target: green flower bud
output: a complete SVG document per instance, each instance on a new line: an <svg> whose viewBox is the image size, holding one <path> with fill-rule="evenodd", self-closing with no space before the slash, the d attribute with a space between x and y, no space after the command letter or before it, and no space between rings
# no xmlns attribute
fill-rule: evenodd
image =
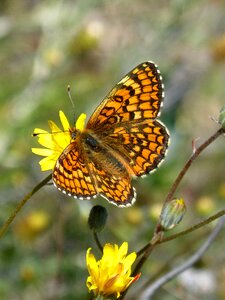
<svg viewBox="0 0 225 300"><path fill-rule="evenodd" d="M219 118L219 122L224 130L225 128L225 107L224 105L220 111Z"/></svg>
<svg viewBox="0 0 225 300"><path fill-rule="evenodd" d="M108 217L107 210L103 207L99 205L96 205L91 209L88 220L88 224L90 229L96 232L100 232L104 227L106 223L107 217Z"/></svg>
<svg viewBox="0 0 225 300"><path fill-rule="evenodd" d="M165 204L165 205L162 210L160 217L160 224L164 230L169 230L173 228L179 224L183 218L184 215L186 211L186 208L185 203L183 199L173 199L173 200Z"/></svg>

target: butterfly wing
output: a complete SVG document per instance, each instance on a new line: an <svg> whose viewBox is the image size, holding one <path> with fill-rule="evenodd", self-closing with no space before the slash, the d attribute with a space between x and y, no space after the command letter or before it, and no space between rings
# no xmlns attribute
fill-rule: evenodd
<svg viewBox="0 0 225 300"><path fill-rule="evenodd" d="M97 108L88 121L87 128L98 128L109 127L117 123L129 122L133 120L137 120L140 121L148 119L154 119L158 116L163 97L163 86L160 73L156 65L151 62L146 62L139 65L130 72L123 78L120 81L111 91Z"/></svg>
<svg viewBox="0 0 225 300"><path fill-rule="evenodd" d="M169 141L169 134L165 126L160 122L156 120L148 120L140 123L136 122L136 123L119 124L110 130L106 132L107 134L102 135L102 143L111 147L114 156L124 165L125 165L127 170L129 170L129 174L133 176L142 176L149 173L158 167L163 160L165 156Z"/></svg>
<svg viewBox="0 0 225 300"><path fill-rule="evenodd" d="M89 166L93 175L94 175L98 192L99 194L110 202L118 206L129 206L133 204L135 200L136 196L135 189L131 185L131 179L129 174L125 170L123 166L121 172L122 173L115 172L111 169L110 164L105 164L100 161L98 156L95 161L90 162Z"/></svg>
<svg viewBox="0 0 225 300"><path fill-rule="evenodd" d="M83 199L89 199L96 196L97 192L95 187L95 183L92 177L89 169L87 163L87 159L84 152L83 153L82 148L78 142L74 141L65 149L58 159L56 163L55 167L53 171L53 182L59 190L67 194L76 198Z"/></svg>
<svg viewBox="0 0 225 300"><path fill-rule="evenodd" d="M161 81L161 76L157 67L153 62L146 62L139 65L130 72L116 85L102 102L91 116L85 129L81 134L79 141L72 142L64 151L59 158L56 164L53 174L53 180L56 186L64 192L75 197L83 199L89 199L95 196L99 193L109 201L120 206L125 206L131 204L135 199L136 194L131 185L131 176L141 176L156 168L165 155L166 149L168 145L169 135L164 125L156 120L163 100L163 85Z"/></svg>

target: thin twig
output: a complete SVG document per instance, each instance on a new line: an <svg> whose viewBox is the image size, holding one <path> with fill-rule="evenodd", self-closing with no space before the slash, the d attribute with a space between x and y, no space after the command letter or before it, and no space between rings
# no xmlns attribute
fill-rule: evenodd
<svg viewBox="0 0 225 300"><path fill-rule="evenodd" d="M214 240L222 229L224 224L225 224L225 216L223 216L218 222L216 226L210 235L204 243L198 250L196 253L195 253L187 260L179 266L175 268L154 282L140 295L139 294L138 299L143 300L150 300L151 298L158 289L167 282L189 268L199 260L207 250L213 242Z"/></svg>
<svg viewBox="0 0 225 300"><path fill-rule="evenodd" d="M16 216L29 199L41 188L48 183L51 178L52 178L52 174L50 174L43 180L34 187L31 192L28 193L19 203L16 208L5 223L4 223L0 229L0 238L3 236L9 227L11 223L12 223Z"/></svg>

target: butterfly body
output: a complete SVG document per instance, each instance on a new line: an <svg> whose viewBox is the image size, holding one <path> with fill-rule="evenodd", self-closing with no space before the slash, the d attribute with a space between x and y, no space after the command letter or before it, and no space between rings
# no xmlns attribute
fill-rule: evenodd
<svg viewBox="0 0 225 300"><path fill-rule="evenodd" d="M71 129L71 142L57 160L53 173L53 182L63 192L80 199L91 199L99 194L114 204L121 206L131 205L135 199L136 195L135 190L131 184L132 177L140 177L154 170L164 158L169 140L169 135L167 129L160 121L156 120L162 103L163 95L163 87L160 74L155 64L147 62L138 66L125 76L111 91L94 112L83 130Z"/></svg>

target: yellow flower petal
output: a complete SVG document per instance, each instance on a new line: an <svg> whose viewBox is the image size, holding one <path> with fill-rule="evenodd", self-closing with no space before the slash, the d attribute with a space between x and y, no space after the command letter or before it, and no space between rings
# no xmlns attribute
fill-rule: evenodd
<svg viewBox="0 0 225 300"><path fill-rule="evenodd" d="M127 253L128 249L128 243L126 242L124 242L121 246L119 250L119 254L118 252L119 257L123 258Z"/></svg>
<svg viewBox="0 0 225 300"><path fill-rule="evenodd" d="M52 149L54 148L54 142L52 134L48 133L40 133L38 136L38 143L43 146L47 148Z"/></svg>
<svg viewBox="0 0 225 300"><path fill-rule="evenodd" d="M47 131L39 128L35 128L33 134L34 135L39 135L41 132L41 134L45 133L49 133Z"/></svg>
<svg viewBox="0 0 225 300"><path fill-rule="evenodd" d="M91 249L90 247L87 252L86 258L87 262L87 265L89 273L91 273L94 278L97 278L98 274L98 265L95 258L93 254L90 253Z"/></svg>
<svg viewBox="0 0 225 300"><path fill-rule="evenodd" d="M129 254L124 260L125 265L129 268L130 268L132 264L133 264L136 259L137 256L136 253L132 252L134 253Z"/></svg>
<svg viewBox="0 0 225 300"><path fill-rule="evenodd" d="M43 158L39 163L41 167L41 171L42 171L52 170L54 168L56 160L54 156L50 156Z"/></svg>
<svg viewBox="0 0 225 300"><path fill-rule="evenodd" d="M63 127L64 131L69 131L70 127L70 125L68 121L68 120L63 112L64 111L59 111L59 115L61 123Z"/></svg>
<svg viewBox="0 0 225 300"><path fill-rule="evenodd" d="M53 134L54 133L58 133L62 131L53 121L49 120L48 123L50 128Z"/></svg>
<svg viewBox="0 0 225 300"><path fill-rule="evenodd" d="M55 133L52 138L56 147L61 150L60 151L60 152L64 152L62 151L69 145L71 140L70 133L68 132L58 132L60 133Z"/></svg>
<svg viewBox="0 0 225 300"><path fill-rule="evenodd" d="M87 114L82 113L78 118L76 122L75 128L80 131L83 131L85 125L86 115Z"/></svg>
<svg viewBox="0 0 225 300"><path fill-rule="evenodd" d="M33 148L31 149L33 153L41 156L49 156L53 154L53 150L41 148Z"/></svg>

